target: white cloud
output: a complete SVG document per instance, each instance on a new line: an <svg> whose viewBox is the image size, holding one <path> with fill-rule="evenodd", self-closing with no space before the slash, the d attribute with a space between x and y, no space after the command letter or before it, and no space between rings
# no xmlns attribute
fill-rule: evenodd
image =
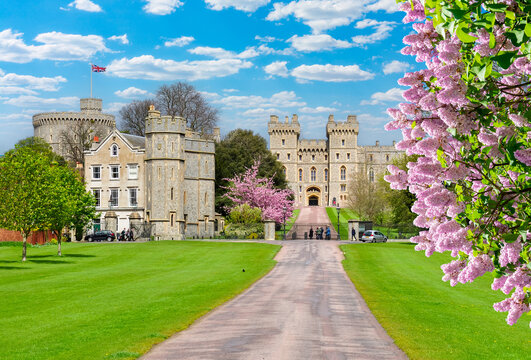
<svg viewBox="0 0 531 360"><path fill-rule="evenodd" d="M176 0L144 0L148 3L142 8L145 12L157 15L167 15L173 13L175 9L183 5L183 2Z"/></svg>
<svg viewBox="0 0 531 360"><path fill-rule="evenodd" d="M293 55L295 54L294 50L290 47L280 50L276 50L278 49L271 48L264 44L260 44L262 45L258 46L257 50L260 54L271 55L269 54L284 55Z"/></svg>
<svg viewBox="0 0 531 360"><path fill-rule="evenodd" d="M360 0L356 1L350 0L301 0L297 1L292 1L286 4L281 2L273 4L274 10L269 13L266 19L272 21L276 21L293 16L312 28L313 33L318 33L341 26L347 25L360 18L367 13L373 11L384 10L389 13L398 11L398 5L389 5L391 0Z"/></svg>
<svg viewBox="0 0 531 360"><path fill-rule="evenodd" d="M22 86L27 88L36 90L53 91L57 91L60 83L68 81L64 77L60 76L57 76L53 78L47 77L37 77L29 75L21 75L13 73L9 73L5 74L0 68L0 86Z"/></svg>
<svg viewBox="0 0 531 360"><path fill-rule="evenodd" d="M238 54L234 52L217 47L218 48L212 47L204 47L202 46L187 50L192 54L199 55L209 56L218 59L236 59L234 58L242 59L246 59L258 56L259 54L253 47L249 48Z"/></svg>
<svg viewBox="0 0 531 360"><path fill-rule="evenodd" d="M332 113L337 111L337 109L336 108L319 106L314 108L308 107L304 107L299 109L299 112L304 113Z"/></svg>
<svg viewBox="0 0 531 360"><path fill-rule="evenodd" d="M120 41L121 43L125 45L129 44L129 41L127 37L127 34L125 34L118 36L119 35L114 35L108 38L110 40Z"/></svg>
<svg viewBox="0 0 531 360"><path fill-rule="evenodd" d="M404 90L397 88L393 88L385 92L377 92L371 95L371 100L362 100L360 104L363 105L380 105L386 102L396 102L403 101L403 95Z"/></svg>
<svg viewBox="0 0 531 360"><path fill-rule="evenodd" d="M118 102L114 102L109 104L101 111L105 113L118 114L118 112L125 106L129 104L127 103Z"/></svg>
<svg viewBox="0 0 531 360"><path fill-rule="evenodd" d="M246 96L230 96L214 101L214 103L222 104L226 108L230 109L241 108L266 108L277 107L281 108L290 107L298 107L305 106L306 102L298 101L301 99L292 91L283 91L274 94L269 98L265 98L261 96L254 95Z"/></svg>
<svg viewBox="0 0 531 360"><path fill-rule="evenodd" d="M288 63L285 61L276 61L264 67L264 71L268 74L272 76L276 76L285 77L289 76L287 67L286 65Z"/></svg>
<svg viewBox="0 0 531 360"><path fill-rule="evenodd" d="M279 40L274 37L270 36L263 36L256 35L255 38L255 40L257 40L261 42L267 42L265 43L272 42Z"/></svg>
<svg viewBox="0 0 531 360"><path fill-rule="evenodd" d="M102 8L101 7L90 0L75 0L67 5L69 6L67 7L74 7L79 10L90 12L102 12Z"/></svg>
<svg viewBox="0 0 531 360"><path fill-rule="evenodd" d="M250 109L245 111L239 114L247 117L265 119L269 119L269 116L273 114L277 114L281 112L279 109L275 108L257 108L253 109Z"/></svg>
<svg viewBox="0 0 531 360"><path fill-rule="evenodd" d="M5 86L0 86L0 95L37 95L37 92L26 88L20 87L9 86L3 87Z"/></svg>
<svg viewBox="0 0 531 360"><path fill-rule="evenodd" d="M235 89L223 89L223 92L228 93L240 92L238 91L240 90Z"/></svg>
<svg viewBox="0 0 531 360"><path fill-rule="evenodd" d="M87 60L93 55L98 52L107 52L110 50L105 47L104 40L101 36L91 35L86 36L74 34L65 34L58 32L43 33L36 36L34 40L44 45L26 45L22 38L23 33L14 33L11 29L7 29L0 32L0 61L20 63L26 63L36 59L43 60L70 61L68 60Z"/></svg>
<svg viewBox="0 0 531 360"><path fill-rule="evenodd" d="M315 65L302 65L295 68L291 71L291 75L297 78L297 81L308 81L316 80L314 81L337 82L360 81L372 79L374 74L360 69L358 65L350 65L346 66L329 64L323 65L313 64Z"/></svg>
<svg viewBox="0 0 531 360"><path fill-rule="evenodd" d="M181 37L169 40L164 43L164 46L169 47L182 47L187 45L196 39L190 36L181 36Z"/></svg>
<svg viewBox="0 0 531 360"><path fill-rule="evenodd" d="M58 106L56 105L65 106L71 108L80 103L78 97L71 97L49 98L42 98L34 96L28 95L22 95L15 98L11 98L3 102L4 104L16 106L21 107L41 107Z"/></svg>
<svg viewBox="0 0 531 360"><path fill-rule="evenodd" d="M354 46L347 41L339 40L333 38L329 35L325 34L319 34L315 35L305 35L300 37L296 35L294 35L286 41L291 43L293 48L299 51L305 52L324 51L329 51L338 48L348 48Z"/></svg>
<svg viewBox="0 0 531 360"><path fill-rule="evenodd" d="M221 96L220 95L216 93L203 91L199 91L205 98L211 100L217 99Z"/></svg>
<svg viewBox="0 0 531 360"><path fill-rule="evenodd" d="M359 46L370 44L386 39L390 34L396 24L395 22L383 21L378 21L371 19L365 19L356 23L355 28L360 29L370 28L368 27L374 28L374 32L369 35L359 35L352 37L353 43Z"/></svg>
<svg viewBox="0 0 531 360"><path fill-rule="evenodd" d="M406 62L403 62L395 60L391 62L383 65L383 73L386 75L393 73L402 73L409 69L410 68L410 64Z"/></svg>
<svg viewBox="0 0 531 360"><path fill-rule="evenodd" d="M148 91L144 90L134 87L130 87L128 88L123 90L119 90L114 93L119 97L129 99L137 98L142 97L149 96L153 95L148 92Z"/></svg>
<svg viewBox="0 0 531 360"><path fill-rule="evenodd" d="M271 1L269 0L204 0L209 6L210 9L215 10L222 10L225 8L234 7L235 9L247 12L253 12L260 7L265 5Z"/></svg>
<svg viewBox="0 0 531 360"><path fill-rule="evenodd" d="M123 78L136 79L161 80L167 81L176 80L188 80L188 81L218 77L224 77L238 73L240 69L250 68L252 63L238 59L224 59L200 61L180 61L157 59L150 55L143 55L132 59L124 58L112 61L107 67L107 72L112 75Z"/></svg>

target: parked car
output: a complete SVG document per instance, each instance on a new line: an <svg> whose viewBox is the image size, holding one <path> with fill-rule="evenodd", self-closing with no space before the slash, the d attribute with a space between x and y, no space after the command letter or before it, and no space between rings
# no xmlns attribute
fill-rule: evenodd
<svg viewBox="0 0 531 360"><path fill-rule="evenodd" d="M360 240L363 242L387 242L387 237L382 233L376 230L368 230L363 233L363 234Z"/></svg>
<svg viewBox="0 0 531 360"><path fill-rule="evenodd" d="M114 232L109 230L100 230L102 231L97 231L91 234L87 234L85 237L85 241L91 242L94 241L113 241L117 238Z"/></svg>

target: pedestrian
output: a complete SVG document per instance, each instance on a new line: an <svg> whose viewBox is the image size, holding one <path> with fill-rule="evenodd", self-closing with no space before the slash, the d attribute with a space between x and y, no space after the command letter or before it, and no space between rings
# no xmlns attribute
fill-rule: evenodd
<svg viewBox="0 0 531 360"><path fill-rule="evenodd" d="M309 233L309 237L311 241L313 237L313 232L314 234L313 229L311 226Z"/></svg>
<svg viewBox="0 0 531 360"><path fill-rule="evenodd" d="M356 232L354 226L352 229L352 240L355 241L356 241Z"/></svg>
<svg viewBox="0 0 531 360"><path fill-rule="evenodd" d="M133 229L130 229L130 234L129 232L130 237L130 241L134 241L134 234Z"/></svg>
<svg viewBox="0 0 531 360"><path fill-rule="evenodd" d="M326 229L326 240L330 240L330 232L331 234L329 226L327 226Z"/></svg>
<svg viewBox="0 0 531 360"><path fill-rule="evenodd" d="M125 235L126 231L125 228L124 228L121 233L120 239L121 241L125 241Z"/></svg>

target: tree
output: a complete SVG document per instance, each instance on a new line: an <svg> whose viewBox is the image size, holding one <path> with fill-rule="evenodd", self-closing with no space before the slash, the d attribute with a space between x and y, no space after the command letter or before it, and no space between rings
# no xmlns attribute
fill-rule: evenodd
<svg viewBox="0 0 531 360"><path fill-rule="evenodd" d="M493 306L496 311L508 312L507 323L513 325L523 313L530 311L531 293L531 177L531 153L529 132L531 117L530 87L531 83L531 3L526 0L502 1L475 1L407 0L400 7L407 13L404 22L419 21L413 25L416 33L405 36L403 53L416 56L418 62L426 62L426 69L406 74L398 83L411 87L403 93L406 103L388 111L394 120L385 126L388 130L401 129L404 138L396 147L420 156L417 161L409 163L407 172L395 166L388 167L392 175L385 176L395 189L407 189L417 197L412 209L418 215L414 224L429 229L413 239L417 250L425 250L427 257L434 252L450 251L455 260L442 266L444 277L452 286L473 281L488 272L494 273L493 290L500 290L509 297Z"/></svg>
<svg viewBox="0 0 531 360"><path fill-rule="evenodd" d="M357 213L360 218L364 220L371 220L381 224L383 223L384 213L386 209L386 205L383 188L379 182L370 182L367 173L363 171L359 171L354 173L349 185L348 192L348 206Z"/></svg>
<svg viewBox="0 0 531 360"><path fill-rule="evenodd" d="M41 153L33 151L30 147L18 146L16 148L8 151L0 160L0 227L20 232L23 238L22 261L26 261L27 238L34 231L45 228L47 224L47 220L44 214L53 204L53 198L48 191L50 183L50 159Z"/></svg>
<svg viewBox="0 0 531 360"><path fill-rule="evenodd" d="M102 126L97 124L93 121L77 121L67 130L62 131L60 135L61 142L61 146L63 146L63 152L66 159L71 165L84 164L84 151L89 150L91 147L95 136L102 137L106 134L106 129Z"/></svg>
<svg viewBox="0 0 531 360"><path fill-rule="evenodd" d="M23 147L27 148L36 153L40 153L49 159L52 163L54 162L61 166L67 164L64 158L54 152L50 144L43 139L39 137L28 137L17 142L15 148Z"/></svg>
<svg viewBox="0 0 531 360"><path fill-rule="evenodd" d="M260 166L258 176L265 178L273 178L274 187L282 189L287 188L287 183L284 175L282 171L282 165L269 150L265 139L259 135L250 130L236 129L227 134L220 142L216 144L215 180L216 202L216 211L225 215L227 214L226 209L231 205L229 199L223 196L227 191L227 187L229 183L226 179L233 178L235 175L244 173L248 168L252 167L256 160L260 159Z"/></svg>
<svg viewBox="0 0 531 360"><path fill-rule="evenodd" d="M163 85L157 90L156 95L157 106L163 114L182 117L187 120L188 127L193 131L199 132L204 134L211 133L218 120L218 110L210 106L202 94L195 89L192 85L181 82L168 85Z"/></svg>
<svg viewBox="0 0 531 360"><path fill-rule="evenodd" d="M145 136L145 119L147 118L150 105L154 104L156 100L150 99L134 101L133 102L125 106L120 109L119 113L121 120L120 127L121 125L121 131L127 133L134 135L141 136Z"/></svg>
<svg viewBox="0 0 531 360"><path fill-rule="evenodd" d="M253 166L245 170L245 172L227 180L231 183L227 188L227 193L223 196L232 201L233 205L231 209L239 205L246 204L253 208L260 208L263 220L273 220L278 223L282 223L292 215L293 209L292 191L288 189L276 189L273 185L273 178L258 178L260 162L256 161Z"/></svg>

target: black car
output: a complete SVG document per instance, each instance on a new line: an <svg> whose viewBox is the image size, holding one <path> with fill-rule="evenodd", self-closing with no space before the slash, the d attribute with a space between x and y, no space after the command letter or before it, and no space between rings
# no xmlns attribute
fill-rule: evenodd
<svg viewBox="0 0 531 360"><path fill-rule="evenodd" d="M84 240L90 242L95 241L113 241L117 238L116 237L115 233L109 230L100 230L102 231L97 231L91 234L86 235Z"/></svg>

